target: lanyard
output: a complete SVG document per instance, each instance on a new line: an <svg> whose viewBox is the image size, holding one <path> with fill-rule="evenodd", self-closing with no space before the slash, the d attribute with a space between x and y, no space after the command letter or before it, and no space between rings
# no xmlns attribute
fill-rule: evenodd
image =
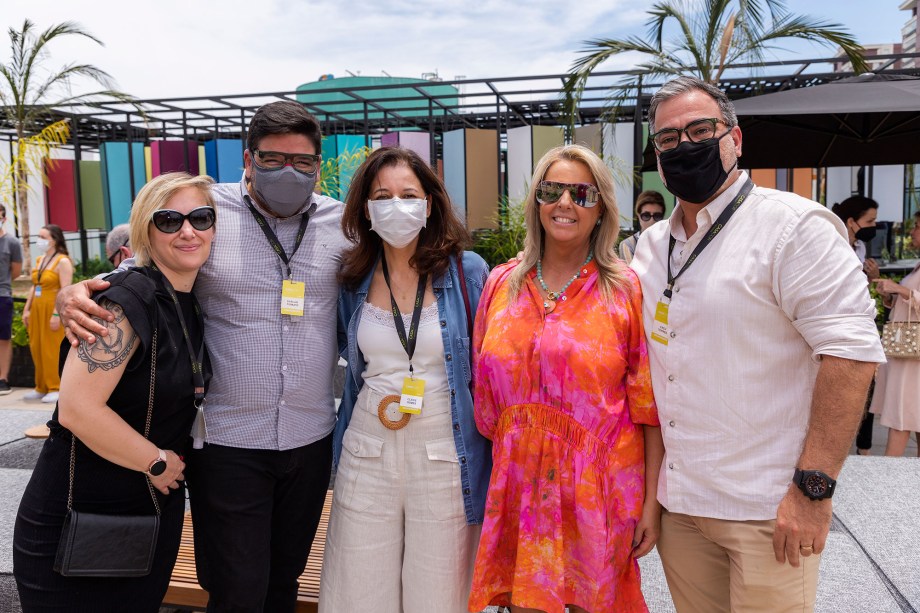
<svg viewBox="0 0 920 613"><path fill-rule="evenodd" d="M42 273L50 267L58 253L59 252L55 251L50 258L42 258L42 265L39 266L37 277L37 285L41 284Z"/></svg>
<svg viewBox="0 0 920 613"><path fill-rule="evenodd" d="M263 215L257 211L248 198L246 198L247 206L265 235L270 245L285 265L287 269L288 279L292 278L292 272L290 263L297 251L303 239L309 220L309 215L305 212L301 215L301 220L292 253L288 256L274 232L272 231Z"/></svg>
<svg viewBox="0 0 920 613"><path fill-rule="evenodd" d="M203 322L201 309L196 296L192 293L195 313L202 331L202 340L196 353L193 349L192 343L183 313L176 293L169 280L161 273L163 283L173 302L178 316L186 343L192 368L192 374L194 387L195 407L199 409L205 395L203 372L204 343L203 334ZM152 263L152 268L160 272L156 265Z"/></svg>
<svg viewBox="0 0 920 613"><path fill-rule="evenodd" d="M671 257L676 241L672 234L669 238L669 243L667 264L668 280L667 286L663 293L669 300L672 296L672 288L677 280L691 265L700 254L715 238L725 226L734 213L744 202L755 185L749 178L734 200L726 207L683 265L676 275L672 274L671 265Z"/></svg>
<svg viewBox="0 0 920 613"><path fill-rule="evenodd" d="M392 292L386 258L382 254L381 259L384 278L390 293L392 311L397 334L408 356L410 377L414 375L412 363L412 358L416 347L418 330L425 291L427 284L427 275L420 275L418 285L408 337L405 328L401 313Z"/></svg>

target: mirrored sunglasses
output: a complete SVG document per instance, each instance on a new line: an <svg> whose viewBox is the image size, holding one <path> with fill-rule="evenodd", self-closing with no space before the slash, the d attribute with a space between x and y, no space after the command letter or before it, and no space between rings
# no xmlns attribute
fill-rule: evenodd
<svg viewBox="0 0 920 613"><path fill-rule="evenodd" d="M159 231L169 234L178 232L183 225L186 218L195 230L202 231L208 230L215 224L216 216L214 208L209 206L202 206L194 209L187 214L183 214L177 211L169 209L161 209L154 212L151 219L154 225Z"/></svg>
<svg viewBox="0 0 920 613"><path fill-rule="evenodd" d="M579 206L587 208L593 207L599 202L599 191L597 187L591 184L583 183L566 183L551 181L541 181L536 190L536 199L542 205L554 203L559 201L565 191L569 191L569 196L573 203Z"/></svg>
<svg viewBox="0 0 920 613"><path fill-rule="evenodd" d="M664 217L664 213L658 212L652 213L645 211L641 213L640 212L639 216L642 221L648 221L653 218L656 222L661 221Z"/></svg>

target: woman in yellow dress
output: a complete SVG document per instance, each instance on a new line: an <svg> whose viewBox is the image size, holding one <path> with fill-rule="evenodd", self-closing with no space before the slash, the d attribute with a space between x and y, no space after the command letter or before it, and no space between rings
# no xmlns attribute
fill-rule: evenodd
<svg viewBox="0 0 920 613"><path fill-rule="evenodd" d="M23 310L22 319L30 337L30 348L35 370L35 389L23 397L28 400L40 400L45 403L57 403L60 384L59 367L60 346L64 336L63 327L54 306L57 294L61 287L71 284L73 276L73 265L68 253L62 230L58 225L48 224L39 230L36 250L43 252L32 271L32 287Z"/></svg>

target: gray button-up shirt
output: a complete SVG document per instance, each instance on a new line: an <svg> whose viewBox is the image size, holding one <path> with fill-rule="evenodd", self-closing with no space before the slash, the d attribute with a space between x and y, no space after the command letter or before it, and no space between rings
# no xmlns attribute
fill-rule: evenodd
<svg viewBox="0 0 920 613"><path fill-rule="evenodd" d="M303 317L280 314L282 282L288 273L247 207L245 179L238 184L217 184L213 189L218 212L217 227L210 258L200 270L194 289L205 313L205 335L214 371L205 405L206 442L238 448L284 450L307 445L329 435L335 423L333 377L338 358L336 332L337 276L346 242L340 227L344 203L314 193L306 235L291 262L293 280L305 283L305 309ZM290 258L301 217L280 219L264 216Z"/></svg>

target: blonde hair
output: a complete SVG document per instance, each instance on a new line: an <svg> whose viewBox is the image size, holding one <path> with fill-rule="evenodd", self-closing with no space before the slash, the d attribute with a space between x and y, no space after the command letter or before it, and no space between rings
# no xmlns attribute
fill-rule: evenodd
<svg viewBox="0 0 920 613"><path fill-rule="evenodd" d="M600 193L599 206L603 207L601 222L592 232L590 242L599 274L601 292L605 299L610 297L614 291L621 291L628 287L625 278L625 265L615 252L619 233L619 212L616 202L612 174L600 158L591 150L581 145L566 145L549 150L537 163L525 203L525 217L526 233L522 261L510 275L509 284L511 299L516 298L528 273L536 264L542 253L543 241L543 228L539 216L540 205L536 199L536 190L549 168L557 161L564 160L584 164L589 170Z"/></svg>
<svg viewBox="0 0 920 613"><path fill-rule="evenodd" d="M151 246L149 236L149 227L154 212L165 207L180 190L187 188L193 188L200 191L207 205L214 206L214 202L211 187L215 180L206 175L194 176L184 172L173 172L161 175L151 180L140 190L133 204L129 220L130 232L130 244L134 252L135 266L145 266L151 264Z"/></svg>

